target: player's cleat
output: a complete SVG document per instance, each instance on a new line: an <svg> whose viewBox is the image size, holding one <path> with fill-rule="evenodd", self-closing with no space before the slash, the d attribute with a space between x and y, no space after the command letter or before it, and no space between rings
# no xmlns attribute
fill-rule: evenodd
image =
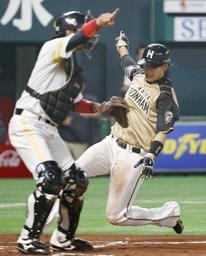
<svg viewBox="0 0 206 256"><path fill-rule="evenodd" d="M176 224L173 228L174 230L177 234L181 234L183 232L184 228L183 222L179 219L178 219Z"/></svg>
<svg viewBox="0 0 206 256"><path fill-rule="evenodd" d="M28 243L18 243L17 248L21 253L30 254L46 255L49 254L49 249L47 245L41 241L37 239L30 239L29 238Z"/></svg>
<svg viewBox="0 0 206 256"><path fill-rule="evenodd" d="M73 239L72 241L68 241L68 240L64 242L57 242L56 244L54 241L51 245L53 249L53 250L58 251L89 251L93 249L93 246L87 241L79 239Z"/></svg>

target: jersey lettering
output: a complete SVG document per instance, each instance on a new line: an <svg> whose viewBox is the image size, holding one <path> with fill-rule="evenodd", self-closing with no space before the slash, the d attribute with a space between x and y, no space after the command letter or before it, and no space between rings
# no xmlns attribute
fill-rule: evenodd
<svg viewBox="0 0 206 256"><path fill-rule="evenodd" d="M148 93L145 93L145 90L142 90L142 86L141 89L140 87L138 92L136 89L132 88L130 88L127 95L131 97L135 102L143 111L144 112L147 114L149 113L149 101L150 97L149 97Z"/></svg>

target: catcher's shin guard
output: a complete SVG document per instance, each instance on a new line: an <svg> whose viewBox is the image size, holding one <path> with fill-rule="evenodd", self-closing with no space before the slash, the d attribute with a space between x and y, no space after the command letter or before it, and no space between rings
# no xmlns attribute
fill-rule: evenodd
<svg viewBox="0 0 206 256"><path fill-rule="evenodd" d="M69 171L69 175L67 178L67 184L63 191L63 192L60 198L59 220L58 223L58 231L60 231L65 238L65 239L69 240L73 239L77 228L80 216L81 211L83 206L83 201L88 184L88 179L85 173L82 169L79 168L78 169L74 163L70 168Z"/></svg>
<svg viewBox="0 0 206 256"><path fill-rule="evenodd" d="M37 187L35 192L29 196L28 201L28 211L27 215L26 224L25 224L18 242L22 243L29 239L34 238L39 238L42 232L47 219L51 211L55 201L58 196L60 191L66 185L62 176L62 171L59 167L55 161L45 161L38 165L36 170L38 174Z"/></svg>
<svg viewBox="0 0 206 256"><path fill-rule="evenodd" d="M56 198L52 197L51 199L51 195L46 195L37 189L36 191L35 191L29 196L28 201L27 217L26 222L23 228L20 236L18 240L18 243L27 243L27 240L30 239L39 238L41 234L46 221L54 204Z"/></svg>

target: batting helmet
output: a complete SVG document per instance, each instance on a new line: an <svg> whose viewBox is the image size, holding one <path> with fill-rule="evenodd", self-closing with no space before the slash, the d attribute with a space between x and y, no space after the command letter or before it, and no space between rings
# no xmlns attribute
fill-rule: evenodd
<svg viewBox="0 0 206 256"><path fill-rule="evenodd" d="M71 30L81 28L82 26L85 22L85 15L80 12L76 11L71 11L69 12L63 13L63 14L57 17L56 18L53 23L53 26L55 30L57 36L61 35L63 36L66 30Z"/></svg>
<svg viewBox="0 0 206 256"><path fill-rule="evenodd" d="M154 68L158 67L166 63L168 63L169 64L171 60L170 57L170 53L169 49L165 46L161 44L156 43L150 44L145 48L143 55L143 58L137 62L141 66L146 66Z"/></svg>

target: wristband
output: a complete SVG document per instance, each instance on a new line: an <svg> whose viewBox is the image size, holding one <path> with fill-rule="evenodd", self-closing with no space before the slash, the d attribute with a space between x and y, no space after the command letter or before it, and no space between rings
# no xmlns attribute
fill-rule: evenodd
<svg viewBox="0 0 206 256"><path fill-rule="evenodd" d="M96 23L96 20L94 19L84 24L82 27L83 32L84 36L89 38L94 36L97 32L99 29L99 28Z"/></svg>
<svg viewBox="0 0 206 256"><path fill-rule="evenodd" d="M149 152L150 153L156 156L157 157L163 148L163 144L159 141L153 141L152 140L151 145Z"/></svg>

